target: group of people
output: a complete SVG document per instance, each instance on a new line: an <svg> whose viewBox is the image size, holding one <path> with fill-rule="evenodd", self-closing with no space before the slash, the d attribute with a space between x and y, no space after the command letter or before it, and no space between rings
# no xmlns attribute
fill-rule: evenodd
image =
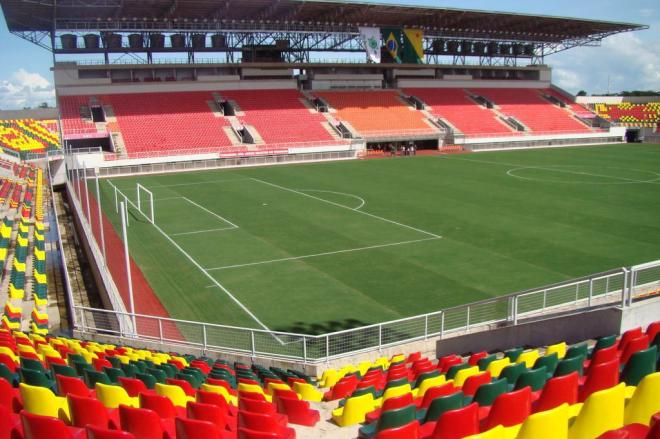
<svg viewBox="0 0 660 439"><path fill-rule="evenodd" d="M417 151L417 145L413 142L409 142L400 144L397 142L390 142L390 143L374 145L372 149L376 151L383 151L384 153L388 153L392 156L412 156L416 155Z"/></svg>

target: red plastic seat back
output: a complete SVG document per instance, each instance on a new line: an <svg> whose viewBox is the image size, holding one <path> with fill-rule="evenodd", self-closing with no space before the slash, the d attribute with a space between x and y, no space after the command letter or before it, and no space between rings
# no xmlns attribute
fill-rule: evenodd
<svg viewBox="0 0 660 439"><path fill-rule="evenodd" d="M239 401L241 399L248 399L256 401L266 401L265 395L261 393L257 392L239 391L238 393L239 397Z"/></svg>
<svg viewBox="0 0 660 439"><path fill-rule="evenodd" d="M591 360L590 366L601 363L608 362L614 359L617 359L618 353L617 346L614 345L607 348L600 349L594 352L593 356Z"/></svg>
<svg viewBox="0 0 660 439"><path fill-rule="evenodd" d="M505 393L500 395L495 399L488 417L485 422L484 429L488 430L496 426L501 424L507 427L522 423L531 413L531 389L529 386L516 391Z"/></svg>
<svg viewBox="0 0 660 439"><path fill-rule="evenodd" d="M479 360L488 356L488 354L485 350L481 352L475 353L470 356L468 362L471 366L475 366L478 365Z"/></svg>
<svg viewBox="0 0 660 439"><path fill-rule="evenodd" d="M170 399L164 396L152 394L142 393L140 395L140 407L154 412L161 418L173 418L177 416L176 410Z"/></svg>
<svg viewBox="0 0 660 439"><path fill-rule="evenodd" d="M218 407L225 413L229 413L229 404L222 395L213 392L201 391L201 390L197 392L197 402L214 405Z"/></svg>
<svg viewBox="0 0 660 439"><path fill-rule="evenodd" d="M58 386L59 395L62 396L73 395L82 397L89 398L91 393L89 389L82 379L78 378L65 376L61 375L56 375L56 378Z"/></svg>
<svg viewBox="0 0 660 439"><path fill-rule="evenodd" d="M579 375L577 371L566 375L552 378L548 380L534 406L534 413L549 410L559 406L564 403L572 405L578 402L578 395Z"/></svg>
<svg viewBox="0 0 660 439"><path fill-rule="evenodd" d="M149 391L146 385L143 381L138 379L125 377L119 377L118 379L120 384L128 394L129 396L134 397L138 397L140 393Z"/></svg>
<svg viewBox="0 0 660 439"><path fill-rule="evenodd" d="M346 380L338 382L331 390L330 393L331 397L329 399L333 400L345 398L349 396L354 392L357 387L357 380Z"/></svg>
<svg viewBox="0 0 660 439"><path fill-rule="evenodd" d="M46 438L61 439L70 439L72 436L63 421L56 418L41 416L22 411L21 414L21 418L24 434L24 439L42 439Z"/></svg>
<svg viewBox="0 0 660 439"><path fill-rule="evenodd" d="M227 418L226 420L227 413L221 407L211 404L188 402L187 407L187 415L189 419L205 421L210 422L220 428L223 429L227 423Z"/></svg>
<svg viewBox="0 0 660 439"><path fill-rule="evenodd" d="M447 383L442 385L431 388L427 390L421 403L420 408L428 408L433 400L439 397L446 396L454 393L458 390L453 386L453 383Z"/></svg>
<svg viewBox="0 0 660 439"><path fill-rule="evenodd" d="M119 405L119 412L120 422L122 430L132 433L138 439L163 439L163 429L158 414L152 410L141 408L134 408L123 405Z"/></svg>
<svg viewBox="0 0 660 439"><path fill-rule="evenodd" d="M244 398L239 398L239 410L247 411L255 413L270 414L277 413L274 405L264 400L262 401L252 399Z"/></svg>
<svg viewBox="0 0 660 439"><path fill-rule="evenodd" d="M615 386L619 381L619 362L615 359L608 362L597 364L590 368L589 373L584 383L579 392L579 402L584 402L592 393Z"/></svg>
<svg viewBox="0 0 660 439"><path fill-rule="evenodd" d="M238 429L238 439L269 439L273 438L277 439L281 439L281 435L277 433L273 432L264 432L250 429L242 427Z"/></svg>
<svg viewBox="0 0 660 439"><path fill-rule="evenodd" d="M419 439L419 421L416 420L412 422L403 426L398 427L384 430L381 430L375 437L375 439Z"/></svg>
<svg viewBox="0 0 660 439"><path fill-rule="evenodd" d="M624 332L620 340L619 339L618 347L620 351L624 350L628 342L643 335L642 327L637 327L632 329L631 329Z"/></svg>
<svg viewBox="0 0 660 439"><path fill-rule="evenodd" d="M454 354L454 355L445 356L439 360L437 368L443 373L445 373L453 366L461 364L463 361L460 356Z"/></svg>
<svg viewBox="0 0 660 439"><path fill-rule="evenodd" d="M645 335L641 336L631 340L626 344L624 349L621 351L620 364L624 364L627 363L631 356L637 352L641 350L647 349L649 345L649 338Z"/></svg>
<svg viewBox="0 0 660 439"><path fill-rule="evenodd" d="M646 335L647 335L649 339L649 341L651 344L654 340L657 334L660 333L660 321L658 321L651 323L647 328Z"/></svg>
<svg viewBox="0 0 660 439"><path fill-rule="evenodd" d="M136 439L134 435L130 433L119 430L111 430L93 426L87 426L86 430L87 434L87 439Z"/></svg>
<svg viewBox="0 0 660 439"><path fill-rule="evenodd" d="M384 401L383 405L381 408L382 411L386 411L393 410L407 406L413 404L413 399L411 393L407 393L397 397L390 398Z"/></svg>
<svg viewBox="0 0 660 439"><path fill-rule="evenodd" d="M412 363L422 358L421 353L422 352L417 351L410 354L409 355L406 360L405 362L408 363Z"/></svg>
<svg viewBox="0 0 660 439"><path fill-rule="evenodd" d="M281 429L277 422L277 418L271 414L265 414L242 411L238 411L238 426L247 428L252 430L268 432L277 432Z"/></svg>
<svg viewBox="0 0 660 439"><path fill-rule="evenodd" d="M70 393L67 398L71 416L72 425L79 428L84 428L88 425L92 425L104 428L109 427L109 418L107 410L99 400L91 398L78 396Z"/></svg>
<svg viewBox="0 0 660 439"><path fill-rule="evenodd" d="M7 407L11 412L13 408L13 391L12 387L10 383L4 379L0 378L0 407Z"/></svg>
<svg viewBox="0 0 660 439"><path fill-rule="evenodd" d="M436 424L432 437L434 439L458 439L479 433L479 412L477 403L472 403L467 406L460 409L447 411L441 415Z"/></svg>
<svg viewBox="0 0 660 439"><path fill-rule="evenodd" d="M6 365L9 370L13 373L15 373L18 366L17 365L9 355L4 353L0 353L0 363Z"/></svg>
<svg viewBox="0 0 660 439"><path fill-rule="evenodd" d="M213 423L205 421L180 418L176 418L176 435L177 439L217 439L221 437L219 430Z"/></svg>
<svg viewBox="0 0 660 439"><path fill-rule="evenodd" d="M274 394L272 399L274 404L278 402L276 401L282 398L298 399L297 393L292 390L282 389L274 389Z"/></svg>
<svg viewBox="0 0 660 439"><path fill-rule="evenodd" d="M467 396L474 396L477 390L481 385L486 384L491 382L491 376L490 372L486 371L481 373L468 377L465 381L462 387L463 393Z"/></svg>

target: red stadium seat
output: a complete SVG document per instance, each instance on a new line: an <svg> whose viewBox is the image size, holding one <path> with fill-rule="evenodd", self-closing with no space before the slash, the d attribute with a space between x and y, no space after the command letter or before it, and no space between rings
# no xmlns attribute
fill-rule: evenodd
<svg viewBox="0 0 660 439"><path fill-rule="evenodd" d="M56 375L58 386L58 392L60 396L74 395L87 398L94 397L95 393L94 391L89 389L85 383L81 378L77 378L60 375Z"/></svg>
<svg viewBox="0 0 660 439"><path fill-rule="evenodd" d="M141 408L134 408L123 405L120 405L118 410L122 430L132 433L138 439L162 439L166 438L166 431L157 413L152 410ZM168 431L169 437L174 437L174 431Z"/></svg>
<svg viewBox="0 0 660 439"><path fill-rule="evenodd" d="M175 422L176 426L176 439L197 439L202 438L207 439L223 439L226 437L228 439L233 436L231 436L218 428L217 426L210 422L198 420L180 418L176 418Z"/></svg>
<svg viewBox="0 0 660 439"><path fill-rule="evenodd" d="M573 372L569 374L552 378L546 382L546 384L540 393L539 398L533 403L533 412L536 413L552 409L559 406L564 403L572 405L578 402L578 392L579 376L578 372Z"/></svg>
<svg viewBox="0 0 660 439"><path fill-rule="evenodd" d="M138 397L142 393L149 393L154 394L153 390L148 389L144 382L138 379L125 377L119 377L118 379L119 383L126 391L130 397Z"/></svg>
<svg viewBox="0 0 660 439"><path fill-rule="evenodd" d="M507 427L522 423L531 413L531 391L530 387L524 387L523 389L503 394L496 398L488 413L488 417L482 420L482 430L486 431L498 425L503 425Z"/></svg>
<svg viewBox="0 0 660 439"><path fill-rule="evenodd" d="M423 439L429 437L433 439L458 439L479 433L479 411L477 403L473 403L460 409L447 411L441 415L437 422L428 422L421 427L420 431L420 435Z"/></svg>
<svg viewBox="0 0 660 439"><path fill-rule="evenodd" d="M105 428L111 428L118 425L118 418L115 410L107 410L100 401L96 399L78 396L69 393L67 397L71 418L72 427L84 428L89 425Z"/></svg>
<svg viewBox="0 0 660 439"><path fill-rule="evenodd" d="M410 423L403 426L389 429L382 430L376 434L375 439L419 439L419 421L414 421Z"/></svg>
<svg viewBox="0 0 660 439"><path fill-rule="evenodd" d="M65 423L59 419L45 416L36 415L24 411L20 414L22 423L24 439L42 439L46 438L53 439L81 439L85 437L85 431L81 429L75 428L67 427Z"/></svg>
<svg viewBox="0 0 660 439"><path fill-rule="evenodd" d="M297 399L298 398L286 398L282 397L277 399L277 406L279 412L286 415L290 423L308 426L313 426L320 421L320 415L318 411L310 408L309 402Z"/></svg>
<svg viewBox="0 0 660 439"><path fill-rule="evenodd" d="M134 435L130 433L119 430L115 430L105 429L99 427L91 426L91 425L86 428L87 435L87 439L136 439Z"/></svg>
<svg viewBox="0 0 660 439"><path fill-rule="evenodd" d="M584 402L592 393L615 386L619 381L619 362L615 359L610 361L592 365L590 368L589 373L584 377L584 381L579 389L578 398L579 402Z"/></svg>

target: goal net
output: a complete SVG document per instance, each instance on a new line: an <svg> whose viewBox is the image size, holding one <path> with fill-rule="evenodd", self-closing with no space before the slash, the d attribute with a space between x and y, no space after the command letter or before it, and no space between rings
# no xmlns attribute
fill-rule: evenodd
<svg viewBox="0 0 660 439"><path fill-rule="evenodd" d="M137 208L153 225L155 222L155 217L154 202L153 193L142 185L137 182Z"/></svg>

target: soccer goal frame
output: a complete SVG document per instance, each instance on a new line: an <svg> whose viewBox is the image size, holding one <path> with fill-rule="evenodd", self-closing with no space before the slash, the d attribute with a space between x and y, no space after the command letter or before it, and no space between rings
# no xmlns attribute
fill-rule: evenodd
<svg viewBox="0 0 660 439"><path fill-rule="evenodd" d="M137 207L140 212L153 224L155 224L155 219L154 200L153 193L145 187L138 183L137 184ZM143 200L149 207L149 211L147 214L143 209Z"/></svg>

